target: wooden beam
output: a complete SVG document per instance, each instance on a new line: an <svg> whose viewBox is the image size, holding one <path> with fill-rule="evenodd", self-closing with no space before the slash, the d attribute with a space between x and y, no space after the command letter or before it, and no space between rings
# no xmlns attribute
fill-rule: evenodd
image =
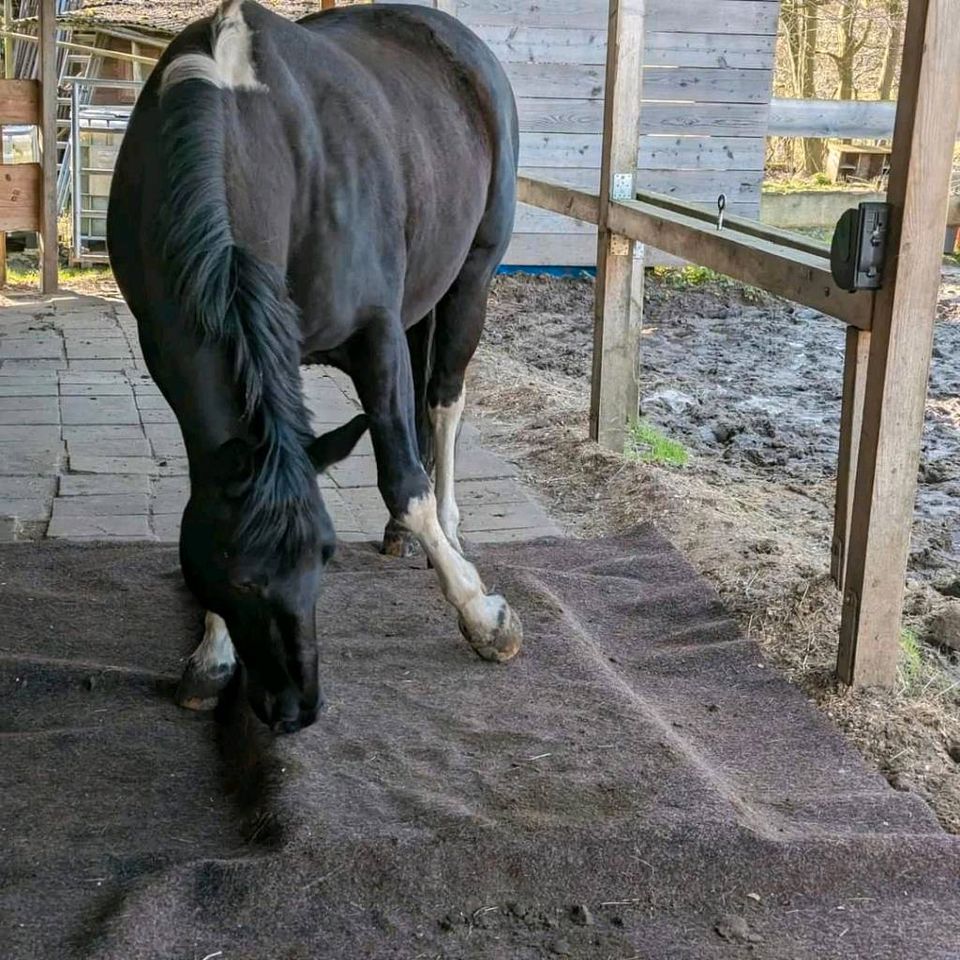
<svg viewBox="0 0 960 960"><path fill-rule="evenodd" d="M622 452L627 434L629 419L637 415L639 404L638 365L641 318L631 297L634 263L634 242L612 231L607 219L615 176L626 178L626 188L632 196L640 131L641 86L643 62L645 0L609 0L603 139L599 200L597 272L590 415L590 436L606 448Z"/></svg>
<svg viewBox="0 0 960 960"><path fill-rule="evenodd" d="M41 224L40 216L41 186L42 177L40 165L35 163L0 164L0 231L38 231Z"/></svg>
<svg viewBox="0 0 960 960"><path fill-rule="evenodd" d="M848 139L875 139L888 140L892 138L897 105L896 101L855 101L785 99L773 98L771 102L767 134L771 136Z"/></svg>
<svg viewBox="0 0 960 960"><path fill-rule="evenodd" d="M35 80L2 79L0 83L0 124L23 125L35 125L39 122L40 110L40 98L39 83Z"/></svg>
<svg viewBox="0 0 960 960"><path fill-rule="evenodd" d="M608 221L611 230L674 256L705 266L723 274L813 308L861 329L870 329L873 294L866 291L850 294L835 286L827 258L762 238L741 235L731 230L719 230L709 223L653 204L636 201L619 201L609 204Z"/></svg>
<svg viewBox="0 0 960 960"><path fill-rule="evenodd" d="M843 591L845 582L859 448L862 424L864 396L870 345L870 332L848 327L846 336L835 503L834 532L831 548L831 574L839 590Z"/></svg>
<svg viewBox="0 0 960 960"><path fill-rule="evenodd" d="M958 0L911 0L908 8L888 195L892 208L890 236L891 249L885 286L877 295L864 396L863 424L860 438L837 667L841 680L858 686L889 685L895 681L900 644L900 619L916 491L917 473L938 292L949 183L956 130L960 119L960 32L957 28Z"/></svg>
<svg viewBox="0 0 960 960"><path fill-rule="evenodd" d="M41 292L49 294L58 290L57 173L56 121L57 113L56 15L56 0L40 0L39 43L39 62L41 95L40 128L41 158L40 227L39 236Z"/></svg>
<svg viewBox="0 0 960 960"><path fill-rule="evenodd" d="M753 219L725 213L724 218L725 229L736 233L767 240L782 246L803 251L821 258L829 258L830 245L809 239L792 231L761 223ZM636 200L694 218L715 227L717 218L717 208L711 209L708 206L675 199L666 195L645 191L637 191Z"/></svg>
<svg viewBox="0 0 960 960"><path fill-rule="evenodd" d="M548 180L541 180L522 175L518 179L518 202L525 203L585 222L597 224L599 219L599 195Z"/></svg>

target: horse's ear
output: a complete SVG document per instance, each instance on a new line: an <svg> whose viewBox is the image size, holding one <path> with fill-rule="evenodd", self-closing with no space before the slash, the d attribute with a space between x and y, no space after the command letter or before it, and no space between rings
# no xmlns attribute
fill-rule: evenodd
<svg viewBox="0 0 960 960"><path fill-rule="evenodd" d="M254 472L254 449L248 441L235 436L220 446L214 455L212 472L213 478L221 484L226 495L231 498L241 497L252 481Z"/></svg>
<svg viewBox="0 0 960 960"><path fill-rule="evenodd" d="M368 427L368 421L366 415L360 414L346 424L315 439L307 448L308 454L318 474L332 465L346 458L351 452Z"/></svg>

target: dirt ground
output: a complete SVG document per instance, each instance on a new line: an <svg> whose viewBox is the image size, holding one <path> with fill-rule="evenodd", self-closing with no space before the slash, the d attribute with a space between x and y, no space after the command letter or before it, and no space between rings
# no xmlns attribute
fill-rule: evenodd
<svg viewBox="0 0 960 960"><path fill-rule="evenodd" d="M559 523L575 536L623 530L645 520L654 520L716 588L747 634L760 643L769 664L801 687L898 789L914 791L929 802L947 828L960 834L960 653L938 643L938 617L952 610L960 634L960 270L955 266L943 285L935 343L907 592L903 654L898 684L893 692L849 691L833 679L840 605L829 571L843 339L840 323L731 282L670 272L646 278L643 354L642 416L685 447L690 457L685 467L646 462L606 452L586 439L593 300L592 279L499 276L492 291L487 329L470 373L469 408L486 444L515 460ZM109 272L70 275L65 285L86 294L116 295Z"/></svg>
<svg viewBox="0 0 960 960"><path fill-rule="evenodd" d="M916 521L911 550L901 670L894 692L850 692L832 678L841 603L828 574L843 355L843 327L834 320L728 281L674 273L647 276L642 354L642 416L689 451L686 466L639 461L605 452L586 440L594 283L586 278L498 277L492 294L487 331L472 372L470 402L487 443L516 459L558 520L574 535L621 530L643 520L654 520L715 586L748 635L760 642L770 666L800 685L898 789L916 791L931 803L946 828L960 833L960 655L939 643L938 618L960 605L960 374L960 276L947 277L942 291L926 417Z"/></svg>

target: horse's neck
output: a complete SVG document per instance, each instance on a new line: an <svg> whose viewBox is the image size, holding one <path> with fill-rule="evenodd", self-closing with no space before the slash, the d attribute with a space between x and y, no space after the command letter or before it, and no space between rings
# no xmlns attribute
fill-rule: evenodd
<svg viewBox="0 0 960 960"><path fill-rule="evenodd" d="M203 345L198 348L192 345L180 348L174 356L170 354L170 344L151 365L153 374L174 410L178 420L191 464L200 461L233 437L246 435L247 430L244 424L242 404L228 358L220 345Z"/></svg>

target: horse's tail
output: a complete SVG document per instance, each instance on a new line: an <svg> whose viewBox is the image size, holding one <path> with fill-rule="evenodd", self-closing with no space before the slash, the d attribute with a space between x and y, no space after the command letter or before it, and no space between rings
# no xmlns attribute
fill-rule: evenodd
<svg viewBox="0 0 960 960"><path fill-rule="evenodd" d="M161 79L160 106L166 201L161 226L164 262L170 276L171 292L183 316L191 321L204 341L222 343L232 360L248 428L257 445L257 481L253 495L261 501L248 511L248 525L241 535L255 541L286 539L290 546L311 533L307 519L309 491L316 490L313 471L305 449L311 438L308 416L303 404L299 375L300 331L297 311L288 295L284 272L250 254L234 238L225 173L230 102L236 90L263 89L256 80L250 46L252 37L242 17L242 2L231 0L222 4L212 23L212 45L209 53L195 50L171 59Z"/></svg>

